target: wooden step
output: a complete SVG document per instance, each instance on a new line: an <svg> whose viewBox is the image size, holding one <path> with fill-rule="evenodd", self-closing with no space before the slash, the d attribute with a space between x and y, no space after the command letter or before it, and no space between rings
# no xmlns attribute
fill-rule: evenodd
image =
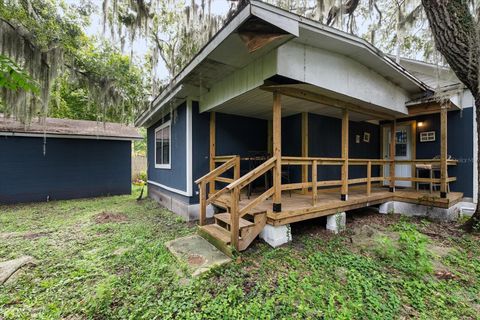
<svg viewBox="0 0 480 320"><path fill-rule="evenodd" d="M214 224L202 226L198 227L198 234L204 238L209 242L216 247L221 251L228 256L232 257L233 254L232 249L230 246L231 238L230 232L218 225Z"/></svg>
<svg viewBox="0 0 480 320"><path fill-rule="evenodd" d="M229 231L219 225L213 224L203 226L199 228L202 229L214 237L227 244L231 243L231 236Z"/></svg>
<svg viewBox="0 0 480 320"><path fill-rule="evenodd" d="M231 225L231 214L227 212L228 213L223 213L214 215L214 218L223 222L228 225ZM240 230L246 228L251 227L255 225L254 223L242 218L240 218L239 223L239 228Z"/></svg>

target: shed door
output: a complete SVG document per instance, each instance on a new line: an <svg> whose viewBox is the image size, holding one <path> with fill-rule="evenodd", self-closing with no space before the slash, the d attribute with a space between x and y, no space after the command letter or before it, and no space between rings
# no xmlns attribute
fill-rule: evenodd
<svg viewBox="0 0 480 320"><path fill-rule="evenodd" d="M412 125L401 125L396 127L396 149L395 160L412 160L413 141L412 132ZM384 159L390 159L390 137L391 131L389 126L383 128L383 155ZM395 177L412 177L412 164L395 164ZM402 187L412 187L412 181L396 181L395 186ZM388 165L384 167L384 175L389 176L390 169ZM384 181L384 185L389 185L389 181Z"/></svg>

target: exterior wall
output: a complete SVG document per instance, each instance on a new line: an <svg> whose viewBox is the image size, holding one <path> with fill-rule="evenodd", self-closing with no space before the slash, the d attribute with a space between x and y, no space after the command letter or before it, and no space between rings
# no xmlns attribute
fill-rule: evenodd
<svg viewBox="0 0 480 320"><path fill-rule="evenodd" d="M314 157L341 157L341 119L334 118L310 113L308 125L309 133L309 156ZM355 122L351 121L349 124L349 158L371 158L376 159L380 158L380 126L364 122ZM286 156L301 156L301 113L282 119L282 154ZM338 180L341 176L341 170L340 166L319 166L318 171L318 180ZM366 177L366 167L356 166L350 166L349 171L349 178L359 178ZM300 182L301 178L301 170L300 166L288 166L291 182ZM370 132L370 143L363 142L363 132ZM372 167L372 175L378 175L379 171L378 167ZM354 139L357 134L361 136L361 141L358 145Z"/></svg>
<svg viewBox="0 0 480 320"><path fill-rule="evenodd" d="M131 194L131 141L124 141L81 139L47 138L44 153L44 138L24 137L0 137L0 203L13 203L81 198L110 195Z"/></svg>
<svg viewBox="0 0 480 320"><path fill-rule="evenodd" d="M199 103L193 100L192 105L191 123L192 127L192 173L191 178L192 192L189 196L186 189L187 181L186 133L187 117L187 104L179 106L172 120L172 140L171 169L156 169L154 163L154 130L163 123L162 120L147 129L148 151L148 163L149 195L171 210L182 215L187 219L194 219L196 214L192 210L199 201L198 188L194 181L209 172L209 131L210 113L199 113ZM250 151L263 151L267 149L267 121L263 120L226 114L216 113L216 155L236 155L247 156ZM240 165L245 169L249 166L245 162Z"/></svg>
<svg viewBox="0 0 480 320"><path fill-rule="evenodd" d="M267 151L267 138L268 122L265 120L227 114L217 113L216 118L216 155L233 155L248 156L251 151Z"/></svg>
<svg viewBox="0 0 480 320"><path fill-rule="evenodd" d="M201 98L201 112L207 111L215 107L250 90L254 89L264 84L264 80L276 75L277 59L276 51L274 50L269 53L253 61L244 67L234 71L229 75L211 87Z"/></svg>
<svg viewBox="0 0 480 320"><path fill-rule="evenodd" d="M474 143L473 138L474 134L473 129L473 108L466 108L460 111L452 111L448 112L447 147L448 154L459 161L457 166L449 166L449 176L456 176L458 180L450 184L451 191L463 192L465 197L473 197L473 182L474 160L473 149ZM423 126L417 128L416 146L417 151L416 155L417 159L430 159L436 156L440 155L440 114L433 114L431 115L425 115L407 119L404 120L416 120L417 122L423 122ZM436 139L434 142L420 142L420 132L435 131Z"/></svg>
<svg viewBox="0 0 480 320"><path fill-rule="evenodd" d="M385 108L407 114L408 110L405 106L405 101L411 100L407 92L379 74L356 61L348 57L325 50L302 44L297 42L291 41L278 48L278 62L277 73L286 77L311 84L327 90L331 92L336 92L346 97L352 98Z"/></svg>
<svg viewBox="0 0 480 320"><path fill-rule="evenodd" d="M148 179L150 184L155 184L181 200L188 203L189 199L187 185L187 150L186 146L187 142L187 105L184 103L172 112L171 116L167 115L156 123L147 129L147 147L148 169ZM155 168L155 130L170 118L171 122L171 169L165 169Z"/></svg>

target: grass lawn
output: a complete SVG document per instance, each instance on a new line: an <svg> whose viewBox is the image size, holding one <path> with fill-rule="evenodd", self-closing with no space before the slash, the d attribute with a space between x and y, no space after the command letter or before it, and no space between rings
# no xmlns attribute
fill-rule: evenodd
<svg viewBox="0 0 480 320"><path fill-rule="evenodd" d="M322 219L292 226L293 242L274 250L260 240L233 262L196 278L189 277L185 267L172 257L164 245L166 241L195 232L195 225L186 223L151 200L135 201L139 189L134 189L134 195L0 207L0 261L27 255L35 257L38 265L25 268L0 288L0 319L85 319L125 318L138 319L365 319L420 318L426 319L480 318L480 240L476 235L465 235L452 225L443 225L421 220L367 213L349 214L346 232L338 236L327 234Z"/></svg>

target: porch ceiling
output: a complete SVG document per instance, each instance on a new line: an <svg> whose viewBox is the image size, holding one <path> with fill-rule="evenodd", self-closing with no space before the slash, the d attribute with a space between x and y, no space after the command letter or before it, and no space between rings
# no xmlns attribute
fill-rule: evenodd
<svg viewBox="0 0 480 320"><path fill-rule="evenodd" d="M210 111L215 111L230 114L263 119L271 119L272 115L273 93L261 88L256 88L238 96L216 107ZM342 118L342 107L349 105L353 105L353 101L337 100L340 97L329 97L325 95L326 99L328 103L321 103L286 95L282 95L282 117L286 117L292 115L305 112L337 118ZM358 112L354 110L350 110L350 119L353 121L359 121L378 120L385 119L386 110L382 108L374 106L362 107L369 112ZM313 94L325 96L318 91L315 91L315 86L303 84L275 86L279 88L292 88L300 90L308 90L303 92L310 92ZM388 117L392 118L400 115L395 113L390 112ZM335 100L335 104L331 102Z"/></svg>

